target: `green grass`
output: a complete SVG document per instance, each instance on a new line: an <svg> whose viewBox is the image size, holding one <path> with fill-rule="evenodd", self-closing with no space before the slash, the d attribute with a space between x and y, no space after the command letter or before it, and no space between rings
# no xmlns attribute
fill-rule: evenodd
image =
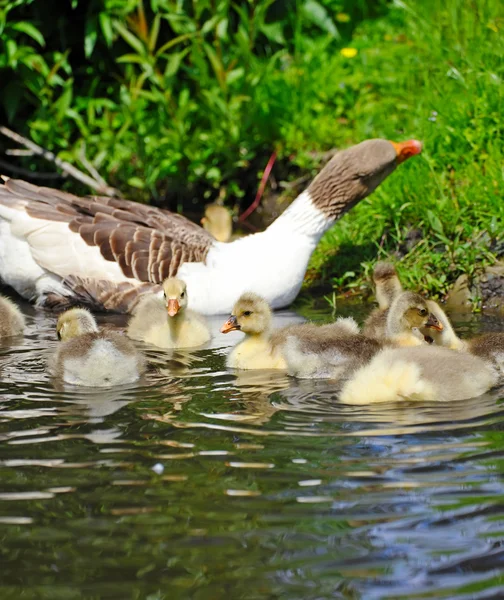
<svg viewBox="0 0 504 600"><path fill-rule="evenodd" d="M312 259L306 285L320 284L342 293L349 290L366 292L373 263L378 259L390 258L396 262L404 283L438 297L445 294L458 275L466 272L470 276L495 260L504 221L502 135L504 52L504 23L502 3L492 0L470 2L425 0L418 2L396 0L387 16L378 21L363 23L354 34L353 46L360 50L340 79L345 85L360 88L335 140L357 141L370 136L401 140L414 137L424 142L424 152L399 168L371 197L358 205L326 234ZM406 244L410 230L417 230L418 244ZM320 123L316 118L310 125L317 131ZM326 64L328 75L333 65Z"/></svg>

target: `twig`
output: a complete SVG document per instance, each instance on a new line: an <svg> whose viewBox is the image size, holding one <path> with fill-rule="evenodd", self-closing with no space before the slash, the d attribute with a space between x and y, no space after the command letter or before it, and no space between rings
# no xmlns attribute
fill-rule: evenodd
<svg viewBox="0 0 504 600"><path fill-rule="evenodd" d="M271 171L275 162L277 155L275 150L271 155L265 169L254 201L248 208L239 218L238 221L242 222L255 211L259 204L263 194L268 179Z"/></svg>
<svg viewBox="0 0 504 600"><path fill-rule="evenodd" d="M33 156L34 154L35 153L31 150L25 149L8 149L5 151L6 155L15 156Z"/></svg>
<svg viewBox="0 0 504 600"><path fill-rule="evenodd" d="M36 173L9 163L0 159L0 168L5 169L13 173L16 173L24 177L42 179L50 180L66 178L66 173L62 174L58 173Z"/></svg>
<svg viewBox="0 0 504 600"><path fill-rule="evenodd" d="M108 185L104 185L78 169L69 163L60 159L53 153L44 149L28 139L3 126L0 126L0 133L33 151L33 153L40 156L53 163L68 174L74 178L95 190L99 193L109 196L119 195L118 191Z"/></svg>
<svg viewBox="0 0 504 600"><path fill-rule="evenodd" d="M107 184L98 172L94 166L87 158L85 152L87 147L84 142L79 152L79 159L84 166L95 180L103 186L107 188Z"/></svg>

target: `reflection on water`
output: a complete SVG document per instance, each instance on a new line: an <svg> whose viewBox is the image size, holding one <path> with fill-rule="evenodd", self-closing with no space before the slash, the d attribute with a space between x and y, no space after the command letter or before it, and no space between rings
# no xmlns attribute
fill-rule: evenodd
<svg viewBox="0 0 504 600"><path fill-rule="evenodd" d="M0 598L150 598L286 598L291 599L504 598L504 506L503 499L504 417L498 391L470 401L451 403L401 403L350 407L339 403L330 382L296 381L276 371L231 373L224 368L226 345L235 344L240 334L218 335L205 350L167 352L145 347L151 366L140 383L111 390L88 390L57 384L46 377L45 361L56 346L53 315L26 308L30 325L27 339L0 345L0 505L1 555ZM458 324L463 332L499 328L498 320L465 317L469 321ZM299 317L287 312L276 317L279 326ZM223 319L215 318L211 326L216 333ZM124 320L117 316L109 321L120 327Z"/></svg>

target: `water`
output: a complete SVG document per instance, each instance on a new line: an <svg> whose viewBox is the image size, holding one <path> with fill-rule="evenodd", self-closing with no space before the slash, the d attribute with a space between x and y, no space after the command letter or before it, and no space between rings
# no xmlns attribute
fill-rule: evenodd
<svg viewBox="0 0 504 600"><path fill-rule="evenodd" d="M0 346L0 560L0 598L47 599L221 599L413 599L428 598L487 599L504 597L504 438L504 414L498 392L460 403L408 403L374 406L344 406L338 402L328 382L294 381L276 372L231 374L224 369L225 344L234 344L241 334L216 335L212 349L170 354L150 349L151 370L139 385L98 391L58 386L45 373L45 361L55 347L54 316L25 307L30 327L25 341ZM462 332L499 328L497 320L474 318L458 321ZM299 317L287 312L276 317L279 325ZM330 316L322 311L315 316L325 320ZM215 330L222 319L212 321Z"/></svg>

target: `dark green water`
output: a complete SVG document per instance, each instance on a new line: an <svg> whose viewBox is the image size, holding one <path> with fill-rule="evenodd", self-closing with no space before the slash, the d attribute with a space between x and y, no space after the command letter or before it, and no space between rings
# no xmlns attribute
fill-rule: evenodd
<svg viewBox="0 0 504 600"><path fill-rule="evenodd" d="M47 599L269 599L413 599L422 598L491 599L504 598L504 414L497 391L474 400L451 404L419 403L349 407L339 404L329 382L294 381L273 371L235 375L224 370L225 345L235 343L240 334L216 337L212 349L173 355L149 350L152 368L140 385L105 392L55 386L45 373L45 360L55 348L54 316L27 308L30 330L25 342L0 346L0 531L1 539L0 598ZM499 328L498 321L473 318L470 323L459 322L462 332ZM277 318L280 325L294 315L286 313Z"/></svg>

